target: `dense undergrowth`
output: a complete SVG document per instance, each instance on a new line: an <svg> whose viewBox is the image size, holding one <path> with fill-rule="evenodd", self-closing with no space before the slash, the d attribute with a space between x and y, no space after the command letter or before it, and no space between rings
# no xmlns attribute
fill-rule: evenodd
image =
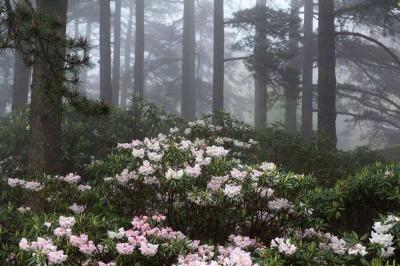
<svg viewBox="0 0 400 266"><path fill-rule="evenodd" d="M276 128L259 132L227 115L186 123L163 112L154 106L141 103L140 112L115 110L107 117L85 117L68 110L63 126L64 173L59 176L25 177L27 127L26 114L13 115L0 123L0 136L1 172L0 191L0 263L7 265L63 264L68 265L259 265L394 265L399 259L400 219L396 216L400 210L400 164L386 162L374 153L366 150L347 152L325 149L321 137L308 142L299 136L291 136ZM133 113L140 114L135 121Z"/></svg>

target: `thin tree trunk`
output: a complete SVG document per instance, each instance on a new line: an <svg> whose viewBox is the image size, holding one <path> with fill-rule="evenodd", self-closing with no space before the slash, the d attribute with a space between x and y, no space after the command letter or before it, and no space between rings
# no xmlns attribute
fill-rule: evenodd
<svg viewBox="0 0 400 266"><path fill-rule="evenodd" d="M61 142L62 100L59 93L56 90L63 85L63 71L61 71L54 76L50 74L50 66L47 61L46 57L52 56L57 58L54 54L56 48L50 48L47 55L40 57L34 58L33 73L31 105L30 116L30 136L28 154L28 175L32 176L46 174L57 174L60 168L61 156ZM38 8L44 12L57 18L63 27L60 28L58 34L65 39L66 29L66 23L68 0L62 0L58 1L50 0L37 0ZM64 60L60 60L58 69L63 69ZM64 51L58 51L58 53L64 53Z"/></svg>
<svg viewBox="0 0 400 266"><path fill-rule="evenodd" d="M134 92L136 96L143 98L144 94L144 63L145 41L144 23L145 9L145 4L144 0L136 0L136 21L135 44L135 53L134 76Z"/></svg>
<svg viewBox="0 0 400 266"><path fill-rule="evenodd" d="M116 0L114 19L114 47L113 70L112 82L113 92L113 98L112 96L114 106L118 106L119 102L120 82L120 73L121 63L120 64L121 49L121 0Z"/></svg>
<svg viewBox="0 0 400 266"><path fill-rule="evenodd" d="M299 94L299 72L298 65L293 58L290 61L286 70L287 76L286 98L285 109L285 121L286 131L290 133L295 133L297 130L297 108L298 106L297 101ZM295 57L298 53L299 43L298 39L299 35L298 28L299 10L300 6L299 4L299 0L291 0L291 10L289 30L289 50L293 57Z"/></svg>
<svg viewBox="0 0 400 266"><path fill-rule="evenodd" d="M111 36L110 32L111 22L110 0L100 0L100 98L107 103L112 104L112 94L111 71L111 46L110 39L111 41Z"/></svg>
<svg viewBox="0 0 400 266"><path fill-rule="evenodd" d="M314 10L313 5L314 5L313 0L305 0L304 15L304 39L303 46L304 56L303 61L302 84L302 135L308 138L311 138L313 134L313 53L314 49L313 34L313 14Z"/></svg>
<svg viewBox="0 0 400 266"><path fill-rule="evenodd" d="M196 99L195 60L195 0L184 0L184 6L183 47L182 81L181 112L182 117L189 120L194 120L196 116Z"/></svg>
<svg viewBox="0 0 400 266"><path fill-rule="evenodd" d="M27 67L19 51L15 51L14 75L14 79L12 93L12 111L18 111L27 104L28 100L29 91L29 87L31 79L32 72L31 71L31 67Z"/></svg>
<svg viewBox="0 0 400 266"><path fill-rule="evenodd" d="M335 146L337 141L336 132L336 76L335 67L336 63L335 52L335 28L334 5L334 0L319 1L319 68L318 95L318 131L327 136Z"/></svg>
<svg viewBox="0 0 400 266"><path fill-rule="evenodd" d="M213 113L222 112L224 109L224 55L225 51L224 36L224 0L214 0L214 47L213 70Z"/></svg>
<svg viewBox="0 0 400 266"><path fill-rule="evenodd" d="M130 13L128 22L127 29L125 44L124 66L124 75L123 84L121 92L121 102L120 104L122 108L126 108L127 104L127 100L128 90L132 87L131 76L131 69L130 65L131 59L131 47L132 35L133 13L133 2L131 2L130 5Z"/></svg>
<svg viewBox="0 0 400 266"><path fill-rule="evenodd" d="M265 65L266 63L266 0L257 0L256 7L256 31L254 53L255 82L255 128L265 128L267 121L267 75Z"/></svg>

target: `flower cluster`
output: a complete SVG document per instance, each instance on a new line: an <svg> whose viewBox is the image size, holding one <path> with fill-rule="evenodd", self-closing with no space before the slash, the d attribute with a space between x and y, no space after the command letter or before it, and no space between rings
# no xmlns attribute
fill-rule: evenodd
<svg viewBox="0 0 400 266"><path fill-rule="evenodd" d="M8 185L13 188L17 187L21 187L28 190L35 191L40 191L43 187L41 184L41 183L34 181L26 181L16 178L8 178L7 181Z"/></svg>

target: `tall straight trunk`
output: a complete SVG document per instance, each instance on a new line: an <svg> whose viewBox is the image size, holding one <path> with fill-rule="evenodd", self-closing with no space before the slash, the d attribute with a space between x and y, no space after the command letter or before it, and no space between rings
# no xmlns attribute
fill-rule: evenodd
<svg viewBox="0 0 400 266"><path fill-rule="evenodd" d="M29 87L31 79L32 72L31 71L31 67L26 66L21 54L19 51L15 51L14 74L13 82L12 97L12 111L18 111L27 104L28 100L29 91Z"/></svg>
<svg viewBox="0 0 400 266"><path fill-rule="evenodd" d="M299 94L299 70L295 58L291 59L286 70L287 74L287 84L285 96L285 123L286 131L290 133L295 133L297 130L297 109L298 105L297 101ZM293 57L297 56L299 45L298 37L299 35L298 29L299 9L300 7L299 0L291 0L291 10L289 26L289 50Z"/></svg>
<svg viewBox="0 0 400 266"><path fill-rule="evenodd" d="M89 84L88 83L88 71L89 70L85 69L82 71L81 80L83 85L85 89L87 89ZM92 21L87 21L86 24L86 35L85 37L87 41L90 41L92 33Z"/></svg>
<svg viewBox="0 0 400 266"><path fill-rule="evenodd" d="M144 97L144 63L145 41L144 21L145 11L145 0L136 0L136 21L135 44L135 53L134 76L134 92L136 96L140 97Z"/></svg>
<svg viewBox="0 0 400 266"><path fill-rule="evenodd" d="M111 38L110 29L111 25L111 21L110 0L100 0L100 98L107 103L112 104L112 93L111 70L111 44L110 42Z"/></svg>
<svg viewBox="0 0 400 266"><path fill-rule="evenodd" d="M213 69L213 113L222 112L224 109L224 55L225 51L224 36L224 0L214 0L214 46Z"/></svg>
<svg viewBox="0 0 400 266"><path fill-rule="evenodd" d="M121 99L120 106L124 108L127 106L127 102L128 90L132 87L131 72L130 61L131 63L131 47L132 35L133 13L133 2L131 2L130 5L130 11L128 23L127 28L125 43L124 67L124 71L122 88L121 93Z"/></svg>
<svg viewBox="0 0 400 266"><path fill-rule="evenodd" d="M121 93L121 99L120 106L124 109L127 105L127 101L128 91L132 86L131 77L131 69L130 65L131 59L131 47L132 35L133 13L133 2L131 2L130 5L130 11L128 23L127 28L125 43L124 67L124 71L123 82Z"/></svg>
<svg viewBox="0 0 400 266"><path fill-rule="evenodd" d="M194 120L196 116L196 99L195 58L195 0L184 0L183 33L183 53L182 76L181 114L183 118L190 120Z"/></svg>
<svg viewBox="0 0 400 266"><path fill-rule="evenodd" d="M121 65L120 61L121 51L121 0L116 0L114 19L114 47L113 70L112 83L113 91L113 95L112 97L114 106L118 106L119 104L120 80L120 71Z"/></svg>
<svg viewBox="0 0 400 266"><path fill-rule="evenodd" d="M267 121L267 73L265 65L267 64L266 55L267 46L266 43L266 0L257 0L256 5L256 31L254 53L255 87L255 128L265 128Z"/></svg>
<svg viewBox="0 0 400 266"><path fill-rule="evenodd" d="M61 160L61 133L62 111L62 100L60 94L56 91L63 85L64 75L63 69L64 61L61 59L57 62L59 73L51 74L50 66L46 57L58 58L55 54L65 53L65 51L57 51L58 48L49 46L48 55L34 58L31 102L30 117L30 136L28 154L28 174L32 176L37 175L58 173ZM58 35L65 39L66 29L66 23L68 0L37 0L37 7L45 13L55 17L63 26L58 29Z"/></svg>
<svg viewBox="0 0 400 266"><path fill-rule="evenodd" d="M334 0L324 0L319 2L319 56L318 63L319 67L318 96L318 131L327 136L335 146L337 141L336 132L336 76L335 67L336 63L335 52L335 27L334 4Z"/></svg>
<svg viewBox="0 0 400 266"><path fill-rule="evenodd" d="M302 84L302 135L308 138L311 138L313 134L313 53L314 49L313 34L313 14L314 10L313 5L314 5L313 0L305 0L304 13L304 26L303 57L304 55L303 61Z"/></svg>

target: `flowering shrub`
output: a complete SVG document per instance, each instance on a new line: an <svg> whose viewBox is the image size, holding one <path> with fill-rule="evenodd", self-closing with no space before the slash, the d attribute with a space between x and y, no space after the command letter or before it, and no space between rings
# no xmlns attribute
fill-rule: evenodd
<svg viewBox="0 0 400 266"><path fill-rule="evenodd" d="M212 125L209 121L199 120L181 128L171 128L168 133L120 144L105 160L93 162L82 175L75 173L58 176L48 176L25 179L11 176L0 183L2 207L0 211L0 260L3 264L42 265L62 264L67 265L222 265L230 266L265 265L368 265L369 261L392 261L399 258L398 247L400 219L393 214L380 217L366 235L330 233L325 228L332 228L322 220L322 207L316 203L317 196L310 196L317 186L315 178L309 176L283 172L273 163L251 163L259 148L259 143L251 138L251 129L244 126L235 130L228 127Z"/></svg>

